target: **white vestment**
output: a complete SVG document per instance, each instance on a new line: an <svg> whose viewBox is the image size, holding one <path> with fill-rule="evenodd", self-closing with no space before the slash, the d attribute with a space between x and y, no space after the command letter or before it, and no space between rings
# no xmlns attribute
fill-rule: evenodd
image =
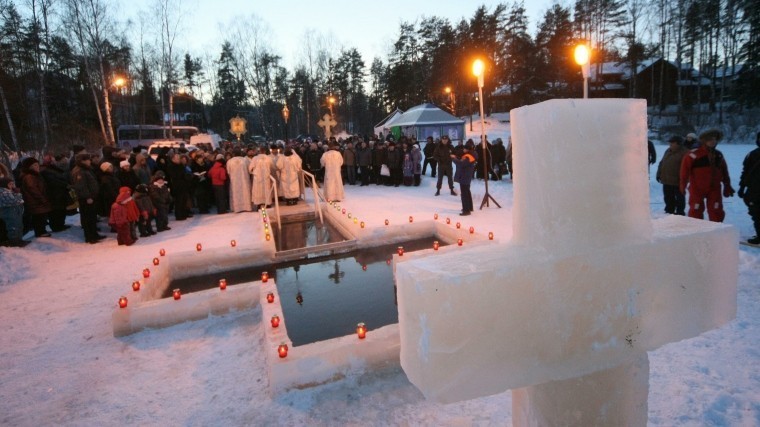
<svg viewBox="0 0 760 427"><path fill-rule="evenodd" d="M249 172L253 175L252 190L252 203L255 205L270 205L273 203L272 184L270 177L275 171L275 169L270 156L263 154L259 154L253 158L249 165Z"/></svg>
<svg viewBox="0 0 760 427"><path fill-rule="evenodd" d="M229 192L230 210L234 212L252 211L251 200L251 176L249 170L249 166L250 160L246 157L232 157L226 164L230 182Z"/></svg>
<svg viewBox="0 0 760 427"><path fill-rule="evenodd" d="M302 168L302 163L300 158L295 152L291 156L280 155L277 160L277 165L276 165L280 175L280 187L282 193L278 194L286 199L297 199L300 195L300 182L299 173Z"/></svg>
<svg viewBox="0 0 760 427"><path fill-rule="evenodd" d="M344 190L341 173L343 162L342 154L336 150L329 150L323 154L320 161L325 170L324 177L324 195L327 201L344 200Z"/></svg>

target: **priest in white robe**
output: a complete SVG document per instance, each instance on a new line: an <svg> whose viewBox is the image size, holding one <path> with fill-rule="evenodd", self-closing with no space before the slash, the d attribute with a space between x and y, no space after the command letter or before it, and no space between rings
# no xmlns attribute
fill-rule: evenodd
<svg viewBox="0 0 760 427"><path fill-rule="evenodd" d="M239 152L235 152L233 157L228 160L226 165L229 178L229 190L230 210L234 212L252 211L251 190L251 176L249 170L249 166L250 160Z"/></svg>
<svg viewBox="0 0 760 427"><path fill-rule="evenodd" d="M323 154L320 160L321 165L324 169L324 195L327 201L340 201L344 199L344 190L341 173L343 162L343 157L336 145L331 145L330 149Z"/></svg>
<svg viewBox="0 0 760 427"><path fill-rule="evenodd" d="M302 168L302 161L292 148L287 147L282 155L278 156L276 166L280 176L279 182L281 190L280 196L283 197L288 205L296 205L300 195L300 172Z"/></svg>
<svg viewBox="0 0 760 427"><path fill-rule="evenodd" d="M258 155L255 156L249 165L249 171L253 176L251 197L253 205L256 206L256 210L262 206L268 206L273 203L272 184L270 178L276 171L275 166L272 161L269 148L261 148Z"/></svg>

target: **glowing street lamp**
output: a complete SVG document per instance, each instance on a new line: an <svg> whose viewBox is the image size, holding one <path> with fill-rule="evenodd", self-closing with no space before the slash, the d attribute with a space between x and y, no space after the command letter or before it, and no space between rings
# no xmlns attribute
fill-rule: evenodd
<svg viewBox="0 0 760 427"><path fill-rule="evenodd" d="M443 91L450 96L449 97L451 112L454 115L456 115L456 100L455 95L450 86L446 86Z"/></svg>
<svg viewBox="0 0 760 427"><path fill-rule="evenodd" d="M328 97L328 106L330 110L331 119L334 115L333 110L333 107L336 101L335 97L331 95L331 96Z"/></svg>
<svg viewBox="0 0 760 427"><path fill-rule="evenodd" d="M484 74L485 70L485 65L482 60L476 59L473 63L472 69L473 73L477 78L478 85L479 101L481 125L481 131L482 159L486 159L486 153L487 149L486 145L484 112L483 99ZM485 193L480 208L482 211L483 206L489 206L489 199L495 203L499 208L501 207L489 193L488 186L489 175L488 177L488 167L485 161L483 161L483 174L485 185Z"/></svg>
<svg viewBox="0 0 760 427"><path fill-rule="evenodd" d="M288 105L284 105L282 111L282 116L285 123L285 140L287 144L288 138L288 122L290 114L290 112L287 106Z"/></svg>
<svg viewBox="0 0 760 427"><path fill-rule="evenodd" d="M585 44L581 44L576 47L574 53L574 57L577 64L581 66L582 73L584 81L583 88L583 98L586 99L588 98L588 81L590 70L590 53L588 48Z"/></svg>

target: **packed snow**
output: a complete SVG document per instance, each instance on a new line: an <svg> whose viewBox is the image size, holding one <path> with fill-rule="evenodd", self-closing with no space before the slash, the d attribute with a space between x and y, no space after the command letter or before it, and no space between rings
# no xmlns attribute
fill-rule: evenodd
<svg viewBox="0 0 760 427"><path fill-rule="evenodd" d="M36 239L26 248L0 248L0 292L3 304L0 315L0 425L379 425L511 425L511 392L446 405L429 402L409 381L400 367L342 379L333 383L271 396L267 382L266 352L276 351L265 344L261 309L253 309L117 338L112 335L111 314L120 295L132 292L130 286L161 248L174 252L191 251L201 241L205 251L228 246L233 237L240 247L262 245L262 235L252 232L255 212L220 215L198 215L184 222L169 222L173 230L140 240L131 247L118 246L114 237L92 246L84 243L76 215L66 220L75 227L51 237ZM760 273L760 249L740 247L737 318L722 328L650 352L649 426L686 426L709 425L751 426L760 424L760 292L757 279ZM385 218L398 225L413 214L415 222L438 215L459 220L460 198L446 194L434 198L435 180L426 176L419 187L346 186L344 205L370 227L382 228ZM502 207L491 205L462 220L462 226L493 232L500 243L512 238L513 184L506 178L500 182L489 182L489 191ZM754 234L744 204L736 197L725 201L726 223L735 225L744 237ZM755 146L721 144L734 182L738 182L742 159ZM661 187L654 179L655 164L650 175L650 206L653 218L664 217ZM508 124L495 123L489 127L490 138L508 137ZM483 197L483 183L475 180L472 187L476 208ZM661 254L678 264L678 253ZM667 147L658 144L658 159Z"/></svg>

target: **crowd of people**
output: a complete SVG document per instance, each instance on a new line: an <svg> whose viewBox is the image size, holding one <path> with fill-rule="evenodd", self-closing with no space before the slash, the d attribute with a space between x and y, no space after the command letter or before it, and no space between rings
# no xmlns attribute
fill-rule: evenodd
<svg viewBox="0 0 760 427"><path fill-rule="evenodd" d="M735 193L724 156L716 147L723 135L719 130L708 130L698 136L690 132L685 138L675 135L668 139L669 148L665 152L658 166L656 180L662 184L666 213L685 216L686 196L688 192L689 217L703 219L706 210L709 221L720 222L724 221L723 197L733 197ZM747 240L752 244L760 244L760 187L760 133L755 137L758 148L749 153L745 158L739 184L739 195L747 206L757 235ZM650 164L655 163L650 154Z"/></svg>

